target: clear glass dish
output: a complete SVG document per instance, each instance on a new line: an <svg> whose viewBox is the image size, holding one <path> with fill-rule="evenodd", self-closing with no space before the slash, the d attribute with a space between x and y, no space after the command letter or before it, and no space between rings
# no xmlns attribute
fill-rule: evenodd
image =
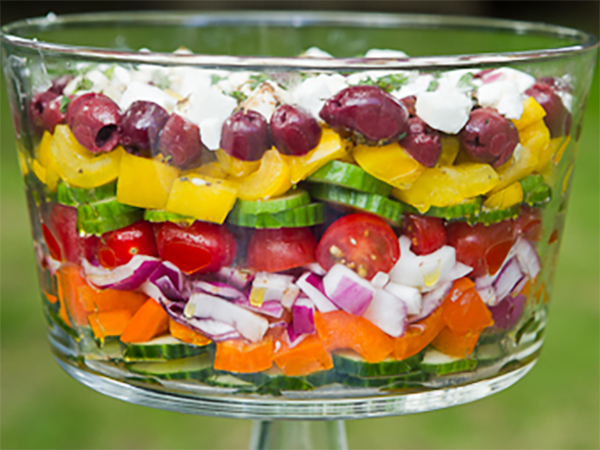
<svg viewBox="0 0 600 450"><path fill-rule="evenodd" d="M103 393L138 404L189 413L256 419L351 419L421 412L473 401L510 386L531 369L541 350L586 96L592 79L598 41L584 32L548 25L458 17L304 13L160 13L48 17L11 24L2 29L4 68L29 207L40 282L51 347L61 367L79 381ZM374 49L405 51L410 57L397 53L368 51ZM281 105L295 106L283 115ZM492 134L503 142L490 145Z"/></svg>

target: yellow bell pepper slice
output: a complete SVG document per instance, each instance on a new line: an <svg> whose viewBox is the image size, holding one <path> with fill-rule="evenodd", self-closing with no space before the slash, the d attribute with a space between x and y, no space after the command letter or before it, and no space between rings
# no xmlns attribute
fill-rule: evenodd
<svg viewBox="0 0 600 450"><path fill-rule="evenodd" d="M258 170L247 177L239 179L240 184L239 197L244 200L257 200L275 197L284 193L292 187L290 179L291 171L284 157L275 149L271 149L264 154L260 162L260 166Z"/></svg>
<svg viewBox="0 0 600 450"><path fill-rule="evenodd" d="M490 191L499 181L498 176L490 165L478 163L466 163L453 166L437 168L426 168L409 189L394 189L391 195L415 207L422 213L426 212L431 206L443 207L460 203L465 200Z"/></svg>
<svg viewBox="0 0 600 450"><path fill-rule="evenodd" d="M119 176L117 184L117 200L121 203L142 208L153 209L163 209L166 205L173 182L178 177L179 173L175 167L165 164L161 160L145 158L129 154L124 152L121 160Z"/></svg>
<svg viewBox="0 0 600 450"><path fill-rule="evenodd" d="M124 152L121 147L107 153L96 155L85 148L77 141L67 125L57 125L50 146L55 169L59 176L69 184L76 187L85 188L92 188L103 185L118 178L121 156Z"/></svg>
<svg viewBox="0 0 600 450"><path fill-rule="evenodd" d="M188 174L177 179L173 182L165 209L167 211L193 217L202 221L222 224L233 207L236 200L239 187L237 182L215 178L203 175Z"/></svg>
<svg viewBox="0 0 600 450"><path fill-rule="evenodd" d="M219 163L221 164L222 168L226 174L238 178L247 176L257 171L260 165L260 161L243 161L229 155L222 149L218 149L215 154Z"/></svg>
<svg viewBox="0 0 600 450"><path fill-rule="evenodd" d="M395 187L402 189L407 189L423 173L426 168L412 157L397 143L393 143L379 147L373 147L361 145L356 146L353 150L353 155L360 167L371 175Z"/></svg>
<svg viewBox="0 0 600 450"><path fill-rule="evenodd" d="M520 204L523 200L523 191L520 182L516 182L490 196L484 201L483 206L488 209L505 209L515 205Z"/></svg>
<svg viewBox="0 0 600 450"><path fill-rule="evenodd" d="M60 178L55 166L53 154L51 148L53 136L49 132L45 131L38 147L37 151L36 160L34 160L32 168L39 179L43 168L44 175L44 179L43 181L51 192L55 191Z"/></svg>
<svg viewBox="0 0 600 450"><path fill-rule="evenodd" d="M207 163L198 168L191 171L191 173L200 175L204 175L215 178L224 179L228 178L229 174L225 170L222 164L217 161L212 161L214 162Z"/></svg>
<svg viewBox="0 0 600 450"><path fill-rule="evenodd" d="M459 139L453 136L441 136L441 144L442 148L440 156L435 167L450 166L454 163L456 159L460 149Z"/></svg>
<svg viewBox="0 0 600 450"><path fill-rule="evenodd" d="M546 112L538 102L532 97L528 97L523 103L523 112L520 118L516 120L512 120L512 122L519 131L538 121L542 119L546 116Z"/></svg>
<svg viewBox="0 0 600 450"><path fill-rule="evenodd" d="M519 180L532 173L537 168L539 161L539 152L533 151L529 148L519 144L516 147L510 160L496 169L500 182L492 189L491 194L498 192L507 187L511 184Z"/></svg>
<svg viewBox="0 0 600 450"><path fill-rule="evenodd" d="M339 134L330 129L323 129L321 139L317 147L306 154L302 156L283 156L290 168L290 181L295 184L309 176L331 161L343 158L348 154L346 147Z"/></svg>
<svg viewBox="0 0 600 450"><path fill-rule="evenodd" d="M550 133L543 120L538 120L520 131L519 134L521 146L522 145L538 155L538 163L534 171L540 172L551 162L553 151L550 145Z"/></svg>
<svg viewBox="0 0 600 450"><path fill-rule="evenodd" d="M552 138L550 144L552 150L551 151L553 155L553 161L555 165L559 164L563 156L565 151L569 144L571 140L571 135L567 135L569 136L563 137Z"/></svg>

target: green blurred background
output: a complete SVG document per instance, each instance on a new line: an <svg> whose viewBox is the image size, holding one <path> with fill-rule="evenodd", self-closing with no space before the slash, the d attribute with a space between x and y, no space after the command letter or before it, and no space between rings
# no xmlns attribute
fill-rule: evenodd
<svg viewBox="0 0 600 450"><path fill-rule="evenodd" d="M350 448L389 449L393 448L600 449L600 353L599 226L600 208L599 187L600 97L597 70L589 99L575 174L565 234L558 266L545 347L538 363L526 377L508 390L474 403L440 411L409 416L346 422ZM17 164L13 131L4 88L1 83L1 222L0 259L1 277L1 449L234 449L247 447L251 425L249 421L192 416L150 409L105 397L71 380L53 360L45 336L45 326L38 290L23 188ZM431 12L513 18L548 22L577 27L599 35L599 2L488 2L467 1L445 2L335 2L213 2L169 2L168 8L205 9L242 8L279 9L336 9L405 12ZM165 9L165 3L143 2L8 2L2 1L2 24L23 17L90 10Z"/></svg>

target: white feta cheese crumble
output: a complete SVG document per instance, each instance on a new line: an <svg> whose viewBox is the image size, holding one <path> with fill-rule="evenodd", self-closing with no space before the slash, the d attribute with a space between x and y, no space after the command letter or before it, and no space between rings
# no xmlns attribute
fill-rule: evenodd
<svg viewBox="0 0 600 450"><path fill-rule="evenodd" d="M198 90L205 89L211 86L212 77L215 71L204 70L188 67L177 67L171 69L169 76L170 85L170 89L183 97L187 97Z"/></svg>
<svg viewBox="0 0 600 450"><path fill-rule="evenodd" d="M229 93L235 91L242 90L243 93L247 95L251 92L251 88L247 85L250 80L250 77L257 74L252 72L244 71L237 71L239 72L227 73L225 74L223 79L219 80L215 85L219 88L224 92ZM243 90L242 87L247 87L247 89Z"/></svg>
<svg viewBox="0 0 600 450"><path fill-rule="evenodd" d="M90 90L98 92L98 91L102 92L107 88L109 84L109 80L104 73L98 70L93 70L88 72L85 77L93 83L93 87Z"/></svg>
<svg viewBox="0 0 600 450"><path fill-rule="evenodd" d="M479 72L479 70L471 69L458 69L442 73L440 77L437 79L438 83L438 90L457 90L463 93L471 93L475 88L483 83L481 79L473 78L473 75Z"/></svg>
<svg viewBox="0 0 600 450"><path fill-rule="evenodd" d="M563 91L556 91L556 93L560 98L563 104L569 113L572 113L572 107L573 97L570 93Z"/></svg>
<svg viewBox="0 0 600 450"><path fill-rule="evenodd" d="M268 121L278 106L283 103L287 103L287 92L282 89L275 83L267 81L256 88L251 94L240 106L244 109L254 110L262 115Z"/></svg>
<svg viewBox="0 0 600 450"><path fill-rule="evenodd" d="M106 89L104 93L110 98L117 103L119 103L123 93L131 81L131 79L129 71L120 66L114 66L110 80L109 86Z"/></svg>
<svg viewBox="0 0 600 450"><path fill-rule="evenodd" d="M319 118L319 113L323 106L325 101L348 86L345 78L339 74L329 75L322 74L317 76L306 79L292 91L291 96L294 103L310 112L315 118Z"/></svg>
<svg viewBox="0 0 600 450"><path fill-rule="evenodd" d="M509 80L514 82L517 86L518 91L522 93L534 84L535 84L535 77L518 70L510 68L499 68L483 75L482 78L484 84L491 82L503 80Z"/></svg>
<svg viewBox="0 0 600 450"><path fill-rule="evenodd" d="M314 46L309 48L304 52L300 55L300 57L311 58L333 58L333 56L327 52L326 52L322 50L317 47Z"/></svg>
<svg viewBox="0 0 600 450"><path fill-rule="evenodd" d="M467 96L455 90L437 90L432 92L421 92L416 95L416 102L415 106L417 115L432 128L450 134L457 134L468 121L470 111L473 105L471 99Z"/></svg>
<svg viewBox="0 0 600 450"><path fill-rule="evenodd" d="M181 113L185 117L200 128L202 142L211 150L217 150L220 144L221 130L224 122L231 114L237 105L237 101L228 95L224 94L217 88L213 87L200 90L194 93L189 99L187 110Z"/></svg>
<svg viewBox="0 0 600 450"><path fill-rule="evenodd" d="M520 92L516 83L512 80L500 80L484 84L478 88L476 94L479 104L484 107L490 107L494 108L501 114L507 118L516 120L520 118L523 112L523 102L526 98Z"/></svg>
<svg viewBox="0 0 600 450"><path fill-rule="evenodd" d="M119 105L122 111L125 111L130 105L136 101L148 101L153 102L159 105L169 112L173 111L176 105L176 99L157 87L148 84L132 81L123 94L120 100Z"/></svg>
<svg viewBox="0 0 600 450"><path fill-rule="evenodd" d="M398 99L401 99L409 96L416 95L423 92L426 92L434 78L433 76L429 74L419 75L418 72L412 71L414 72L409 72L409 79L407 84L403 86L398 90L392 91L391 95Z"/></svg>
<svg viewBox="0 0 600 450"><path fill-rule="evenodd" d="M386 49L370 49L365 53L365 58L406 58L409 56L403 52L398 50Z"/></svg>

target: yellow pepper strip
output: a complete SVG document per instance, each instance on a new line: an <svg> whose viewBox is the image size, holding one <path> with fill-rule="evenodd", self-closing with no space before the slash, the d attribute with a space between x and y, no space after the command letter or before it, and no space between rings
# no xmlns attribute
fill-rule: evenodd
<svg viewBox="0 0 600 450"><path fill-rule="evenodd" d="M569 144L571 140L571 135L568 135L563 142L563 137L559 137L551 139L550 147L552 147L554 156L553 159L554 164L557 165L559 164L563 156L565 151Z"/></svg>
<svg viewBox="0 0 600 450"><path fill-rule="evenodd" d="M110 152L97 155L84 148L76 139L67 125L57 125L50 146L54 164L58 175L70 185L82 188L92 188L106 184L116 179L119 174L119 168L121 156L124 152L121 146Z"/></svg>
<svg viewBox="0 0 600 450"><path fill-rule="evenodd" d="M32 166L32 170L37 177L42 183L46 184L47 172L47 171L37 160L33 160Z"/></svg>
<svg viewBox="0 0 600 450"><path fill-rule="evenodd" d="M345 144L337 133L330 129L323 129L321 139L317 147L306 154L302 156L285 156L284 158L290 169L290 179L291 183L295 184L309 176L328 163L333 160L340 159L347 155L347 150Z"/></svg>
<svg viewBox="0 0 600 450"><path fill-rule="evenodd" d="M515 182L504 189L490 196L484 201L483 206L488 209L505 209L515 205L520 204L523 200L523 192L521 184L519 182Z"/></svg>
<svg viewBox="0 0 600 450"><path fill-rule="evenodd" d="M123 152L120 167L119 178L117 184L117 200L121 203L142 208L153 209L163 209L166 205L173 182L179 174L177 169L164 163L157 159L152 159L140 157Z"/></svg>
<svg viewBox="0 0 600 450"><path fill-rule="evenodd" d="M247 177L239 179L240 184L239 197L244 200L257 200L275 197L284 193L291 188L292 184L290 181L290 168L281 154L275 149L271 149L264 154L260 162L260 166L258 170Z"/></svg>
<svg viewBox="0 0 600 450"><path fill-rule="evenodd" d="M511 184L519 180L532 173L537 168L539 161L539 156L538 152L534 151L518 143L510 160L496 169L500 182L492 189L491 194L498 192L507 187Z"/></svg>
<svg viewBox="0 0 600 450"><path fill-rule="evenodd" d="M550 133L543 120L539 120L519 131L520 143L522 145L538 155L538 163L534 171L539 172L543 170L550 162L552 158L553 152L550 146Z"/></svg>
<svg viewBox="0 0 600 450"><path fill-rule="evenodd" d="M225 173L238 178L247 176L257 171L260 165L260 161L243 161L229 155L223 149L218 149L215 154Z"/></svg>
<svg viewBox="0 0 600 450"><path fill-rule="evenodd" d="M460 146L459 142L457 138L453 136L441 136L441 144L442 148L440 156L435 167L450 166L454 163L459 152Z"/></svg>
<svg viewBox="0 0 600 450"><path fill-rule="evenodd" d="M519 131L540 120L547 115L545 111L539 103L532 97L528 97L523 103L524 110L521 116L518 120L512 120L512 122Z"/></svg>
<svg viewBox="0 0 600 450"><path fill-rule="evenodd" d="M353 151L353 155L360 167L371 175L395 187L402 189L407 189L423 173L426 168L409 155L397 142L379 147L373 147L361 145L356 146Z"/></svg>
<svg viewBox="0 0 600 450"><path fill-rule="evenodd" d="M60 177L57 172L55 167L53 154L51 148L53 137L49 132L45 131L37 150L36 160L33 163L32 168L40 180L41 169L44 169L44 179L43 181L51 192L55 191Z"/></svg>
<svg viewBox="0 0 600 450"><path fill-rule="evenodd" d="M561 193L564 195L567 190L569 186L574 166L573 163L568 169L563 180Z"/></svg>
<svg viewBox="0 0 600 450"><path fill-rule="evenodd" d="M193 174L204 175L215 178L225 179L228 178L228 174L223 167L221 163L217 161L212 161L214 162L207 163L196 169L192 171Z"/></svg>
<svg viewBox="0 0 600 450"><path fill-rule="evenodd" d="M18 162L20 170L23 176L26 176L29 172L29 166L28 159L30 163L29 158L24 155L26 154L19 149L17 151Z"/></svg>
<svg viewBox="0 0 600 450"><path fill-rule="evenodd" d="M165 209L167 211L193 217L202 221L222 224L233 207L238 193L239 186L237 182L200 175L189 174L176 179L173 183Z"/></svg>
<svg viewBox="0 0 600 450"><path fill-rule="evenodd" d="M443 207L460 203L465 200L488 192L498 184L499 180L498 176L490 165L478 163L466 163L458 165L438 168L426 168L409 189L394 189L391 195L415 207L422 213L426 212L431 206Z"/></svg>

